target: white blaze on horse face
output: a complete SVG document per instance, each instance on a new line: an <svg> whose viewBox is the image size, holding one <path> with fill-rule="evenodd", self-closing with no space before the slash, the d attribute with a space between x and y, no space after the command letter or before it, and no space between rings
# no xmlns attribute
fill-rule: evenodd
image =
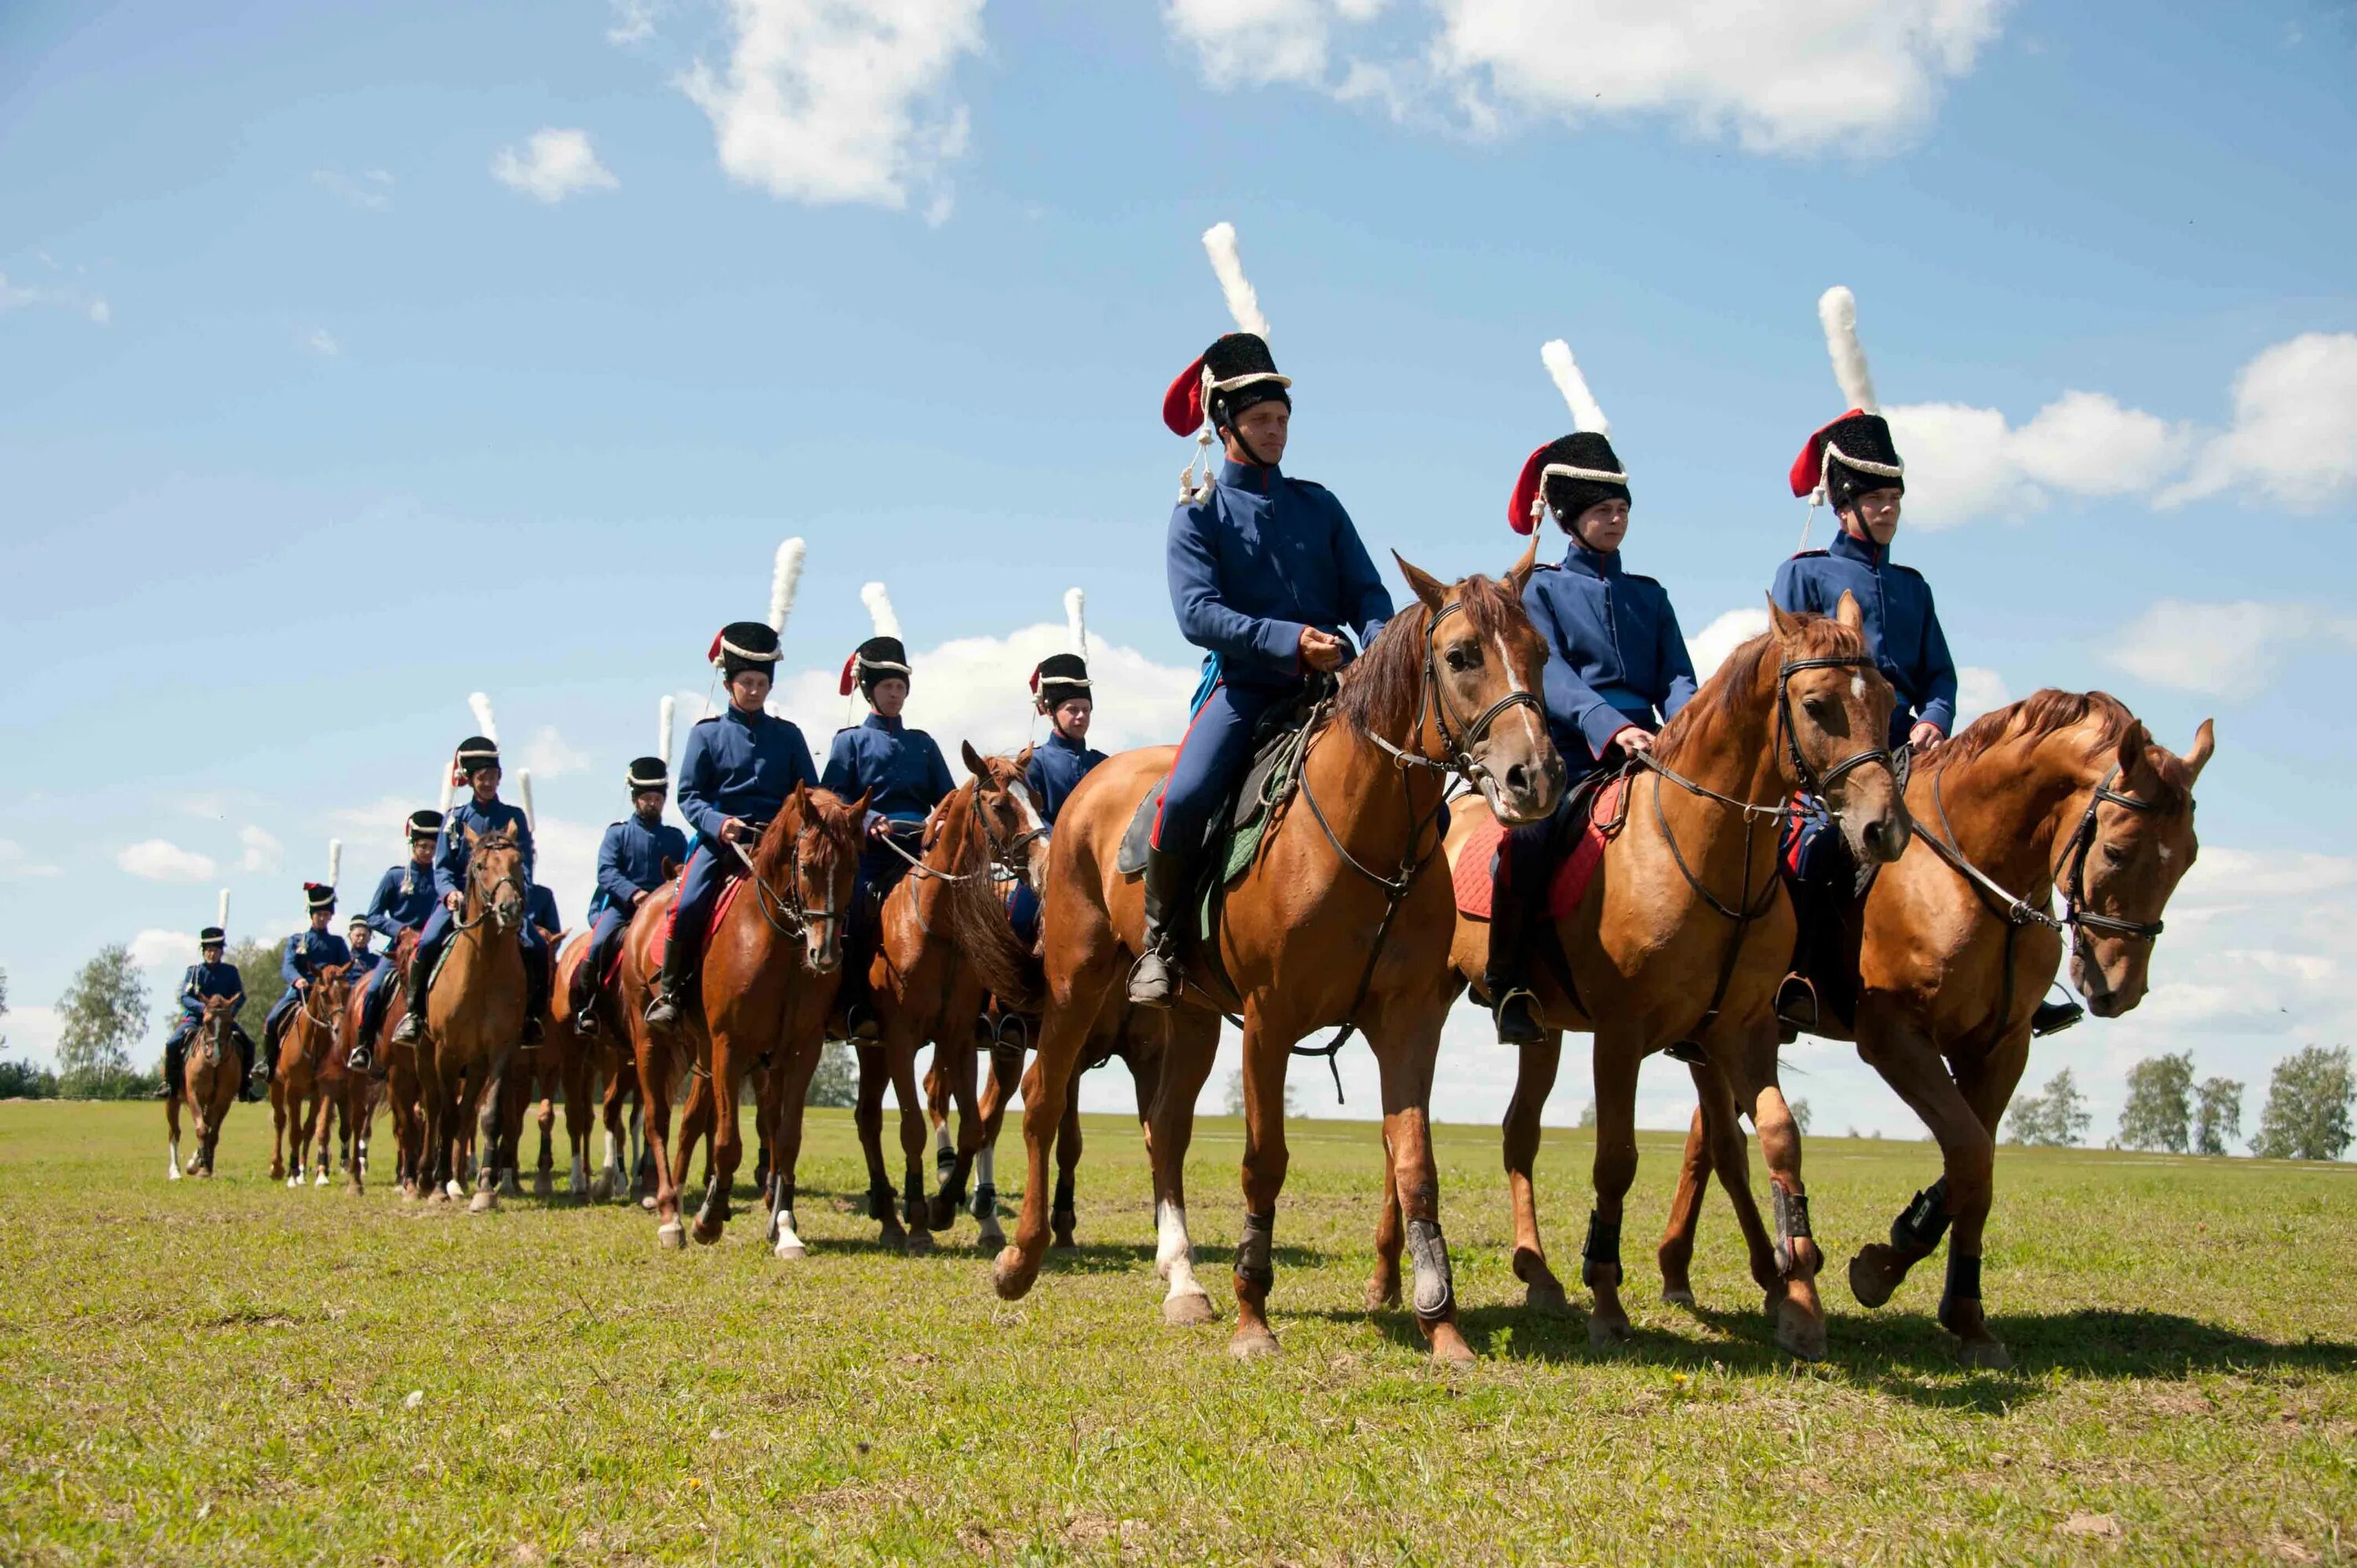
<svg viewBox="0 0 2357 1568"><path fill-rule="evenodd" d="M1851 693L1854 700L1863 700L1866 694L1866 684L1862 671L1853 674L1851 684Z"/></svg>

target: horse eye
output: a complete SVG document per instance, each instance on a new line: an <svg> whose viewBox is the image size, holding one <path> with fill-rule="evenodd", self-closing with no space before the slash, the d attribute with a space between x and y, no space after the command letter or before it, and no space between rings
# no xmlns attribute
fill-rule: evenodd
<svg viewBox="0 0 2357 1568"><path fill-rule="evenodd" d="M2128 858L2127 852L2123 846L2115 844L2104 844L2102 851L2103 858L2106 865L2115 867L2126 864Z"/></svg>
<svg viewBox="0 0 2357 1568"><path fill-rule="evenodd" d="M1821 725L1829 723L1834 714L1834 704L1823 697L1811 696L1803 698L1803 708L1810 717Z"/></svg>
<svg viewBox="0 0 2357 1568"><path fill-rule="evenodd" d="M1462 646L1450 648L1446 657L1449 669L1456 672L1461 672L1479 666L1480 660L1478 650L1469 650Z"/></svg>

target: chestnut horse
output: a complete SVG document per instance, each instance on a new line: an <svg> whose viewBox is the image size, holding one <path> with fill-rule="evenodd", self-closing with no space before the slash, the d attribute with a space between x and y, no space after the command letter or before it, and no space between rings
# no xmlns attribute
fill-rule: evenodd
<svg viewBox="0 0 2357 1568"><path fill-rule="evenodd" d="M272 1180L285 1179L290 1188L304 1185L305 1155L325 1096L321 1075L337 1048L338 1020L349 993L348 965L324 965L313 977L288 1017L280 1040L278 1069L268 1088L274 1116L274 1138L270 1174ZM325 1159L319 1161L317 1185L328 1183Z"/></svg>
<svg viewBox="0 0 2357 1568"><path fill-rule="evenodd" d="M1283 1090L1292 1045L1317 1027L1349 1026L1363 1030L1380 1068L1387 1161L1407 1207L1417 1272L1416 1320L1438 1359L1471 1359L1458 1324L1428 1125L1428 1101L1439 1035L1454 991L1447 967L1454 904L1439 846L1442 800L1452 776L1469 779L1502 820L1542 820L1555 808L1564 777L1538 700L1546 652L1520 600L1534 559L1535 539L1501 584L1476 575L1450 586L1400 561L1415 599L1346 671L1303 739L1297 789L1278 804L1253 862L1226 892L1215 949L1187 953L1187 985L1168 1020L1161 1081L1148 1126L1167 1323L1201 1323L1215 1315L1194 1273L1184 1205L1184 1165L1197 1097L1211 1065L1222 1008L1242 1009L1246 1135L1242 1177L1246 1219L1233 1273L1238 1315L1230 1351L1245 1358L1276 1350L1268 1318L1275 1204L1287 1169ZM1045 999L1042 1035L1024 1084L1028 1180L1015 1241L996 1262L993 1283L1002 1298L1020 1298L1034 1283L1049 1243L1049 1158L1080 1058L1143 940L1140 879L1119 871L1119 848L1137 805L1171 767L1175 747L1125 752L1099 766L1063 805L1052 843L1039 975L993 963L992 990L1020 1007Z"/></svg>
<svg viewBox="0 0 2357 1568"><path fill-rule="evenodd" d="M1859 1053L1920 1115L1941 1146L1943 1175L1893 1221L1890 1242L1866 1245L1848 1268L1853 1294L1864 1306L1879 1307L1953 1225L1939 1316L1966 1365L2005 1369L2011 1356L1987 1326L1980 1294L1983 1239L1993 1190L1994 1137L2029 1058L2031 1015L2070 950L2073 979L2096 1017L2117 1017L2141 1002L2164 906L2197 853L2191 789L2213 751L2213 727L2205 719L2181 759L2158 746L2126 707L2106 693L2048 690L1985 716L1918 762L1907 793L1921 843L1887 868L1848 912L1828 958L1841 980L1818 985L1820 997L1853 1000L1846 1019L1822 1009L1820 1035L1855 1039ZM1660 1255L1666 1298L1692 1302L1688 1271L1704 1187L1716 1168L1758 1255L1759 1219L1750 1197L1743 1133L1715 1085L1705 1083ZM1773 1043L1772 1020L1752 1044Z"/></svg>
<svg viewBox="0 0 2357 1568"><path fill-rule="evenodd" d="M358 1043L367 984L350 985L343 1006L339 1010L337 1034L322 1074L328 1103L341 1120L349 1190L357 1195L364 1190L373 1120L381 1100L391 1106L390 1077L350 1069L349 1055ZM400 970L396 968L390 988L387 1015L371 1047L375 1062L389 1062L389 1037L402 1013ZM328 1116L321 1116L318 1146L324 1169L328 1135ZM396 1133L396 1180L399 1176L398 1130L404 1123L401 1112L393 1117ZM395 950L404 959L407 952L396 942ZM409 1078L414 1085L414 1058Z"/></svg>
<svg viewBox="0 0 2357 1568"><path fill-rule="evenodd" d="M657 1241L667 1249L684 1246L679 1197L688 1155L699 1140L711 1137L716 1167L693 1228L699 1244L716 1243L730 1215L731 1187L743 1153L738 1096L746 1074L761 1057L781 1065L788 1090L785 1140L770 1175L772 1222L791 1234L793 1156L799 1150L802 1099L815 1066L840 973L842 925L849 909L866 796L847 804L830 791L798 785L751 851L749 881L726 906L704 947L701 984L675 1030L657 1031L642 1016L681 884L670 883L640 905L626 935L617 997L630 1031L636 1074L656 1168ZM691 1077L675 1148L667 1148L673 1084L683 1070Z"/></svg>
<svg viewBox="0 0 2357 1568"><path fill-rule="evenodd" d="M1824 1355L1824 1320L1814 1280L1823 1259L1809 1234L1799 1135L1779 1084L1773 1032L1761 1043L1751 1025L1769 1012L1793 948L1794 920L1778 873L1780 831L1796 790L1822 797L1860 865L1895 859L1910 831L1886 738L1894 695L1867 653L1857 601L1846 594L1835 617L1791 616L1772 606L1770 631L1738 648L1667 726L1625 787L1620 818L1579 905L1555 924L1570 980L1549 961L1533 964L1531 987L1547 1042L1523 1049L1503 1139L1516 1237L1513 1267L1533 1306L1561 1311L1566 1294L1544 1258L1532 1179L1541 1109L1554 1082L1564 1030L1592 1031L1598 1128L1593 1172L1596 1203L1583 1255L1583 1278L1594 1293L1589 1338L1599 1347L1630 1337L1618 1248L1623 1205L1636 1169L1635 1090L1644 1057L1675 1045L1699 1047L1755 1120L1779 1194L1780 1244L1760 1278L1781 1346L1808 1360ZM1486 967L1489 925L1461 918L1453 958L1459 976L1477 981ZM1370 1296L1397 1290L1398 1224L1388 1212L1378 1238L1379 1266ZM1475 816L1459 807L1449 835L1452 859L1462 852Z"/></svg>
<svg viewBox="0 0 2357 1568"><path fill-rule="evenodd" d="M868 1211L879 1221L883 1244L928 1251L933 1213L925 1192L926 1105L919 1094L913 1058L930 1041L960 1110L960 1137L943 1188L949 1193L963 1189L973 1160L985 1143L976 1100L972 1046L989 991L951 919L951 898L960 891L991 890L1002 926L1007 919L997 888L1020 878L1039 888L1047 867L1048 832L1018 758L981 757L969 743L962 748L970 779L938 803L926 824L921 854L882 904L881 933L869 974L881 1039L859 1051L860 1081L855 1118L869 1172ZM897 1216L882 1147L883 1090L888 1079L898 1100L906 1181L903 1214ZM942 1206L943 1229L952 1219L953 1204Z"/></svg>
<svg viewBox="0 0 2357 1568"><path fill-rule="evenodd" d="M464 1122L475 1112L476 1187L468 1211L480 1214L497 1208L495 1161L498 1130L495 1099L483 1091L503 1075L519 1043L524 1019L526 989L521 936L525 918L526 876L521 845L503 829L483 835L468 829L470 854L463 901L436 976L422 978L432 986L426 998L425 1028L415 1053L424 1112L423 1179L431 1202L456 1196Z"/></svg>
<svg viewBox="0 0 2357 1568"><path fill-rule="evenodd" d="M179 1157L182 1100L194 1119L197 1147L187 1166L186 1175L209 1178L214 1176L217 1146L230 1107L235 1102L243 1074L233 1019L238 998L214 996L206 998L203 1015L188 1041L183 1061L182 1094L167 1100L168 1145L167 1179L178 1180L184 1175Z"/></svg>

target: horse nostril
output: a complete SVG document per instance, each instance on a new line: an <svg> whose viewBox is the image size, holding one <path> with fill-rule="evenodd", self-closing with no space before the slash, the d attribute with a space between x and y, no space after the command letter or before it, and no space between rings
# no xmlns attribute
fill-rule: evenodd
<svg viewBox="0 0 2357 1568"><path fill-rule="evenodd" d="M1531 771L1526 764L1518 762L1508 767L1505 780L1508 788L1518 794L1527 792L1532 787Z"/></svg>

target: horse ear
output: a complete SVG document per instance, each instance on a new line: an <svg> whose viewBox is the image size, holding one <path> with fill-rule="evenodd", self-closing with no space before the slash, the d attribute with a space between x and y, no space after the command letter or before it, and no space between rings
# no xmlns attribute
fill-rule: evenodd
<svg viewBox="0 0 2357 1568"><path fill-rule="evenodd" d="M809 811L809 788L806 780L798 780L789 799L789 804L800 814L807 818Z"/></svg>
<svg viewBox="0 0 2357 1568"><path fill-rule="evenodd" d="M962 741L962 757L969 771L981 782L986 786L994 782L987 764L973 746L970 741Z"/></svg>
<svg viewBox="0 0 2357 1568"><path fill-rule="evenodd" d="M1770 595L1767 596L1772 631L1779 641L1786 641L1797 635L1799 628L1798 618L1787 613Z"/></svg>
<svg viewBox="0 0 2357 1568"><path fill-rule="evenodd" d="M1505 582L1510 590L1519 598L1536 564L1539 538L1537 532L1534 530L1524 552L1506 575Z"/></svg>
<svg viewBox="0 0 2357 1568"><path fill-rule="evenodd" d="M1427 607L1437 612L1447 605L1448 587L1415 566L1394 551L1394 558L1412 589Z"/></svg>
<svg viewBox="0 0 2357 1568"><path fill-rule="evenodd" d="M476 830L470 826L467 826L462 829L470 846L479 843L482 835Z"/></svg>
<svg viewBox="0 0 2357 1568"><path fill-rule="evenodd" d="M854 818L863 822L872 795L872 789L865 790L857 800L850 804L849 810Z"/></svg>
<svg viewBox="0 0 2357 1568"><path fill-rule="evenodd" d="M1836 607L1835 618L1845 628L1855 632L1862 632L1864 628L1863 610L1853 592L1845 589Z"/></svg>
<svg viewBox="0 0 2357 1568"><path fill-rule="evenodd" d="M2198 726L2193 744L2181 757L2195 782L2214 751L2214 735L2212 719L2205 718Z"/></svg>

